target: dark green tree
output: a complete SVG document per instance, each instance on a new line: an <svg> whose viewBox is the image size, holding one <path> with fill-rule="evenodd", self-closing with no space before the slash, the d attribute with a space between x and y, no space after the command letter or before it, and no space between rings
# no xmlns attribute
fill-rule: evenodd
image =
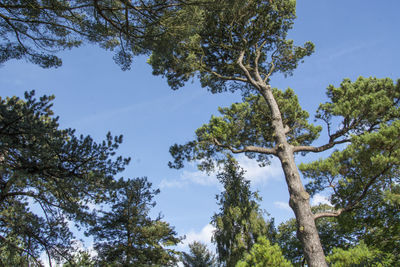
<svg viewBox="0 0 400 267"><path fill-rule="evenodd" d="M200 242L194 241L193 243L189 244L189 246L190 252L188 253L183 252L181 256L181 260L183 264L184 267L213 267L217 266L217 263L215 257L212 252L211 252L207 249L206 245Z"/></svg>
<svg viewBox="0 0 400 267"><path fill-rule="evenodd" d="M42 252L46 252L49 259L69 258L70 242L72 236L68 226L68 221L86 224L90 222L91 214L87 204L95 204L104 200L115 175L124 169L129 160L115 156L115 152L122 140L122 136L113 138L109 133L106 140L98 144L89 136L76 137L72 129L60 130L58 123L58 118L54 117L51 109L53 96L43 96L39 100L35 99L33 91L25 94L25 100L15 97L0 99L0 243L1 261L6 265L10 264L7 260L15 258L27 259L24 262L34 262L39 265L39 257Z"/></svg>
<svg viewBox="0 0 400 267"><path fill-rule="evenodd" d="M98 254L98 265L103 266L174 266L177 261L177 252L172 249L164 248L178 244L181 240L177 235L173 228L166 222L162 221L160 215L155 219L151 219L148 214L151 208L155 206L154 196L160 192L151 188L151 183L147 181L147 177L125 180L120 179L116 185L113 198L110 201L110 211L101 211L102 215L97 218L95 225L90 228L87 234L92 235L95 241L94 246Z"/></svg>
<svg viewBox="0 0 400 267"><path fill-rule="evenodd" d="M263 216L263 212L260 210L258 202L261 200L257 193L251 191L250 186L250 182L244 178L244 171L232 157L226 163L222 172L217 175L218 179L224 187L224 191L217 195L217 202L221 210L212 217L212 224L216 229L213 235L212 240L216 245L219 262L226 266L235 266L236 263L243 258L245 253L250 251L251 248L260 236L274 237L274 230L273 221L267 223Z"/></svg>

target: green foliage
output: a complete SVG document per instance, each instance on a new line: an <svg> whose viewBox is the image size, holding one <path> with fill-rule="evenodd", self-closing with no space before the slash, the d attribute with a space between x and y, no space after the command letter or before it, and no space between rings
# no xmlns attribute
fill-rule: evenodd
<svg viewBox="0 0 400 267"><path fill-rule="evenodd" d="M125 1L121 0L110 1L76 0L0 0L0 30L2 37L0 44L0 64L12 59L25 59L44 68L61 66L62 60L53 53L61 50L79 46L83 43L91 42L99 44L103 48L116 51L114 59L124 70L129 68L135 55L148 53L155 43L159 43L167 28L171 28L169 35L173 37L173 26L165 24L169 17L180 5L180 1L138 0Z"/></svg>
<svg viewBox="0 0 400 267"><path fill-rule="evenodd" d="M394 204L387 199L384 194L377 194L370 192L368 197L364 201L363 209L357 209L343 214L339 217L331 217L319 218L316 222L322 245L326 254L330 254L335 249L340 249L344 250L349 249L351 245L362 241L370 248L385 253L386 257L390 257L394 266L400 263L399 253L400 229L400 211L399 206ZM277 241L282 249L284 255L296 266L300 266L303 261L303 250L301 244L296 235L297 228L295 218L279 225L278 228ZM313 208L314 213L330 210L333 208L325 205L321 205ZM393 186L392 191L398 190L398 187ZM386 192L386 196L392 193Z"/></svg>
<svg viewBox="0 0 400 267"><path fill-rule="evenodd" d="M270 241L264 237L260 237L257 241L252 248L249 253L246 254L243 260L239 261L236 265L236 267L263 267L268 266L285 267L289 267L294 266L290 262L286 260L282 254L281 250L277 244L271 245Z"/></svg>
<svg viewBox="0 0 400 267"><path fill-rule="evenodd" d="M234 266L239 260L243 258L244 253L248 252L260 236L268 236L273 239L274 232L273 221L267 224L257 202L261 200L257 193L251 192L249 181L244 179L244 172L231 157L226 164L224 170L217 175L217 177L224 187L224 191L217 197L218 203L220 207L220 212L214 215L212 219L212 224L216 227L212 241L216 244L219 261L226 266Z"/></svg>
<svg viewBox="0 0 400 267"><path fill-rule="evenodd" d="M93 34L98 25L94 24L87 20L82 12L85 8L83 2L90 2L88 1L75 1L53 0L48 1L34 0L24 0L10 1L2 0L0 6L0 27L2 35L2 41L0 45L0 64L11 59L19 59L24 58L33 63L45 68L50 67L57 67L61 65L61 60L50 52L78 46L82 43L82 38L88 37L92 39L95 38Z"/></svg>
<svg viewBox="0 0 400 267"><path fill-rule="evenodd" d="M342 249L338 248L333 249L332 254L326 257L328 263L333 267L341 267L372 266L381 267L388 266L394 266L391 257L388 255L386 255L378 250L372 249L368 247L362 242L360 244L354 247L347 250Z"/></svg>
<svg viewBox="0 0 400 267"><path fill-rule="evenodd" d="M354 207L360 204L360 200L370 191L380 192L394 182L398 184L400 146L397 138L400 134L399 108L400 94L400 82L394 84L390 79L360 78L352 84L348 79L344 81L339 88L328 87L328 95L332 101L321 105L318 112L318 117L324 120L330 129L332 125L333 118L337 117L341 119L340 127L335 134L330 134L332 140L339 135L352 143L342 150L333 152L330 157L307 164L302 164L300 168L305 176L314 179L307 187L312 194L330 188L334 190L331 200L337 209L348 206Z"/></svg>
<svg viewBox="0 0 400 267"><path fill-rule="evenodd" d="M183 252L181 256L181 260L183 264L184 267L214 267L217 265L215 257L207 248L205 244L196 241L188 245L190 249L190 254L188 253Z"/></svg>
<svg viewBox="0 0 400 267"><path fill-rule="evenodd" d="M328 96L332 101L320 105L317 116L326 122L331 141L336 140L340 143L350 143L341 150L336 150L327 159L321 159L311 163L300 165L300 168L306 178L311 178L311 182L306 187L311 194L324 191L332 191L331 201L334 206L333 212L339 211L344 213L339 218L339 222L344 231L351 233L358 240L364 240L368 246L374 247L389 254L398 255L398 244L400 237L398 231L399 206L395 204L398 189L394 186L400 182L399 170L400 164L400 144L397 139L400 134L399 106L400 100L400 81L395 84L389 79L364 78L360 77L354 82L345 79L338 88L328 86ZM334 128L338 128L334 134L329 131ZM337 127L334 121L341 121Z"/></svg>
<svg viewBox="0 0 400 267"><path fill-rule="evenodd" d="M63 264L62 266L65 267L78 267L76 266L83 267L93 267L95 266L95 262L87 251L78 251L80 252L75 252L72 259L69 260L69 262Z"/></svg>
<svg viewBox="0 0 400 267"><path fill-rule="evenodd" d="M180 35L174 35L175 41L171 43L161 42L159 46L153 49L149 62L153 67L153 74L166 76L170 85L174 90L180 87L193 76L198 76L203 87L207 87L213 93L229 90L235 90L239 88L236 84L229 81L239 80L246 77L237 63L241 53L245 53L244 64L259 69L260 73L266 80L271 73L279 72L290 74L304 57L310 55L313 51L314 47L312 43L308 42L302 47L294 45L292 40L286 40L288 30L291 29L295 15L296 0L276 0L272 1L262 0L234 0L208 1L188 1L186 5L181 6L174 19L168 21L174 25L185 25L180 28Z"/></svg>
<svg viewBox="0 0 400 267"><path fill-rule="evenodd" d="M177 261L176 257L177 253L174 250L165 248L166 247L175 245L181 241L177 234L169 224L163 221L158 217L153 220L148 215L151 208L155 206L154 197L160 191L151 189L152 184L145 178L128 179L127 181L119 180L114 189L114 196L110 201L111 207L110 211L101 211L102 215L97 218L95 225L91 227L87 234L93 235L95 242L94 246L98 254L98 263L102 266L152 266L156 265L169 266L173 266Z"/></svg>
<svg viewBox="0 0 400 267"><path fill-rule="evenodd" d="M334 217L326 217L316 220L316 223L323 248L325 253L328 254L335 248L348 248L350 244L356 241L356 237L354 235L354 231L348 231L348 228L344 227L338 219ZM278 225L278 230L276 238L277 242L285 257L291 261L296 266L300 266L304 260L304 255L301 243L297 237L297 227L295 219L291 219ZM312 207L312 211L315 213L328 210L332 207L325 205L320 205L318 206Z"/></svg>
<svg viewBox="0 0 400 267"><path fill-rule="evenodd" d="M84 136L76 137L73 129L59 130L58 119L52 116L51 103L54 97L43 96L36 101L33 91L25 94L25 101L16 97L0 99L0 237L1 241L0 248L1 254L11 258L16 257L26 258L30 262L37 260L42 252L46 252L48 256L56 260L61 257L68 258L70 247L71 234L67 223L69 219L77 223L90 223L91 214L87 204L99 203L107 197L107 190L113 181L113 176L122 171L129 160L121 157L115 157L115 152L122 140L122 136L113 138L109 133L106 140L99 144L95 143L90 136Z"/></svg>
<svg viewBox="0 0 400 267"><path fill-rule="evenodd" d="M220 154L228 148L232 150L242 150L247 146L255 146L268 148L276 146L272 124L272 118L270 110L264 99L260 96L252 95L246 98L244 102L232 104L229 108L218 108L222 116L218 117L212 116L209 123L204 125L196 130L196 140L183 145L175 145L171 147L170 151L175 160L173 163L169 163L170 167L179 168L183 168L183 161L201 160L200 169L208 171L212 170L215 166L215 162L220 163L226 158ZM274 95L280 107L284 124L289 129L287 133L288 142L293 145L308 145L318 137L322 127L311 125L307 120L309 116L307 112L301 109L297 97L291 88L283 92L277 89L273 89ZM251 158L257 157L258 162L264 165L269 164L269 158L266 154L246 152L246 155Z"/></svg>
<svg viewBox="0 0 400 267"><path fill-rule="evenodd" d="M398 265L400 262L399 251L400 235L400 209L399 205L390 201L386 196L398 191L398 186L391 185L392 188L387 189L384 191L370 192L366 198L364 198L362 208L358 208L339 217L339 222L343 231L349 232L356 240L363 240L368 247L379 250L388 255L392 255L394 265Z"/></svg>

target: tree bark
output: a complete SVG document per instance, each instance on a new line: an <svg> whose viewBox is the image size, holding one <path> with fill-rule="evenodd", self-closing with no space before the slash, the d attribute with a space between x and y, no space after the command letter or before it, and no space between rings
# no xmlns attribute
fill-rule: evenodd
<svg viewBox="0 0 400 267"><path fill-rule="evenodd" d="M297 223L297 235L302 244L304 251L304 255L306 259L308 266L313 267L323 267L327 266L322 246L320 240L318 231L315 224L314 215L311 210L310 197L303 186L298 169L295 163L294 156L294 147L288 143L280 111L277 103L272 93L271 87L262 81L259 80L257 84L257 88L266 101L270 108L272 117L272 125L274 129L277 151L277 155L280 160L287 184L290 197L289 204L293 211L294 211Z"/></svg>

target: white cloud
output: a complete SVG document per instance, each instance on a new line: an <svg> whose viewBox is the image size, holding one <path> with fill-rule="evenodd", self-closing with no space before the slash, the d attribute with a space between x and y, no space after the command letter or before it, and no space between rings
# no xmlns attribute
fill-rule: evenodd
<svg viewBox="0 0 400 267"><path fill-rule="evenodd" d="M283 175L281 165L278 159L274 157L271 161L271 164L264 167L259 166L257 161L253 159L250 159L243 155L237 157L240 165L245 171L246 169L245 177L253 183L258 184L264 184L268 181L272 179L278 180L282 179Z"/></svg>
<svg viewBox="0 0 400 267"><path fill-rule="evenodd" d="M249 180L254 184L263 184L267 183L270 179L276 180L280 180L284 177L279 160L275 158L271 160L271 164L267 166L263 167L259 166L256 160L250 159L243 155L240 155L237 159L240 165L245 171L245 178ZM210 173L210 175L204 172L197 170L192 171L184 170L178 179L169 180L165 179L160 182L159 186L161 189L166 188L181 188L193 184L205 186L214 186L219 184L216 176L218 171ZM197 163L188 164L191 168L195 169Z"/></svg>
<svg viewBox="0 0 400 267"><path fill-rule="evenodd" d="M328 197L324 196L320 194L315 194L313 198L312 199L311 204L312 206L316 206L320 204L325 204L331 206L332 206L332 205L329 200Z"/></svg>
<svg viewBox="0 0 400 267"><path fill-rule="evenodd" d="M211 224L207 224L207 225L203 227L200 231L201 232L197 232L193 230L190 231L185 235L186 237L181 244L178 245L182 248L187 248L189 244L195 241L201 242L209 246L211 245L211 238L215 229Z"/></svg>
<svg viewBox="0 0 400 267"><path fill-rule="evenodd" d="M288 211L292 211L292 210L288 204L288 203L280 201L276 201L275 200L274 205L277 207L282 210Z"/></svg>

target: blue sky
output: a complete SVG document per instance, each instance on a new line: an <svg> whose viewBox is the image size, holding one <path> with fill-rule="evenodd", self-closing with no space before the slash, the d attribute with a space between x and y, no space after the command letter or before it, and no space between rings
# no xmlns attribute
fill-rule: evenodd
<svg viewBox="0 0 400 267"><path fill-rule="evenodd" d="M161 193L156 199L158 203L152 213L162 212L165 220L172 224L181 236L186 234L189 240L198 239L206 242L212 230L208 225L211 217L218 210L214 196L220 192L220 187L214 177L208 177L189 164L182 170L169 169L167 163L171 159L168 150L175 143L181 144L192 139L196 129L209 120L212 114L217 114L217 106L227 106L242 99L239 93L210 94L195 81L176 91L169 89L165 80L152 75L145 57L136 58L130 71L122 72L112 59L113 53L93 46L86 46L58 54L63 58L63 67L56 69L43 69L23 61L9 61L0 67L0 93L1 97L15 95L22 96L24 91L35 89L37 95L55 94L54 111L60 118L61 128L74 127L79 134L91 135L98 141L102 140L108 131L124 135L124 142L119 151L122 155L132 157L132 161L122 176L129 178L147 176L155 187L161 188ZM316 44L316 52L301 64L292 77L285 78L281 76L272 77L271 85L283 89L290 87L295 90L304 109L308 110L312 118L317 106L325 100L325 88L330 84L338 85L345 78L355 79L359 76L400 79L400 54L398 49L400 41L400 21L398 15L400 4L398 0L375 1L355 0L350 1L304 0L298 1L297 14L298 18L290 35L298 45L310 40ZM254 190L259 190L263 200L261 208L266 209L279 223L293 216L287 205L288 201L287 189L278 163L274 162L270 167L260 169L254 161L240 157L241 162L248 172ZM298 162L311 160L299 158Z"/></svg>

